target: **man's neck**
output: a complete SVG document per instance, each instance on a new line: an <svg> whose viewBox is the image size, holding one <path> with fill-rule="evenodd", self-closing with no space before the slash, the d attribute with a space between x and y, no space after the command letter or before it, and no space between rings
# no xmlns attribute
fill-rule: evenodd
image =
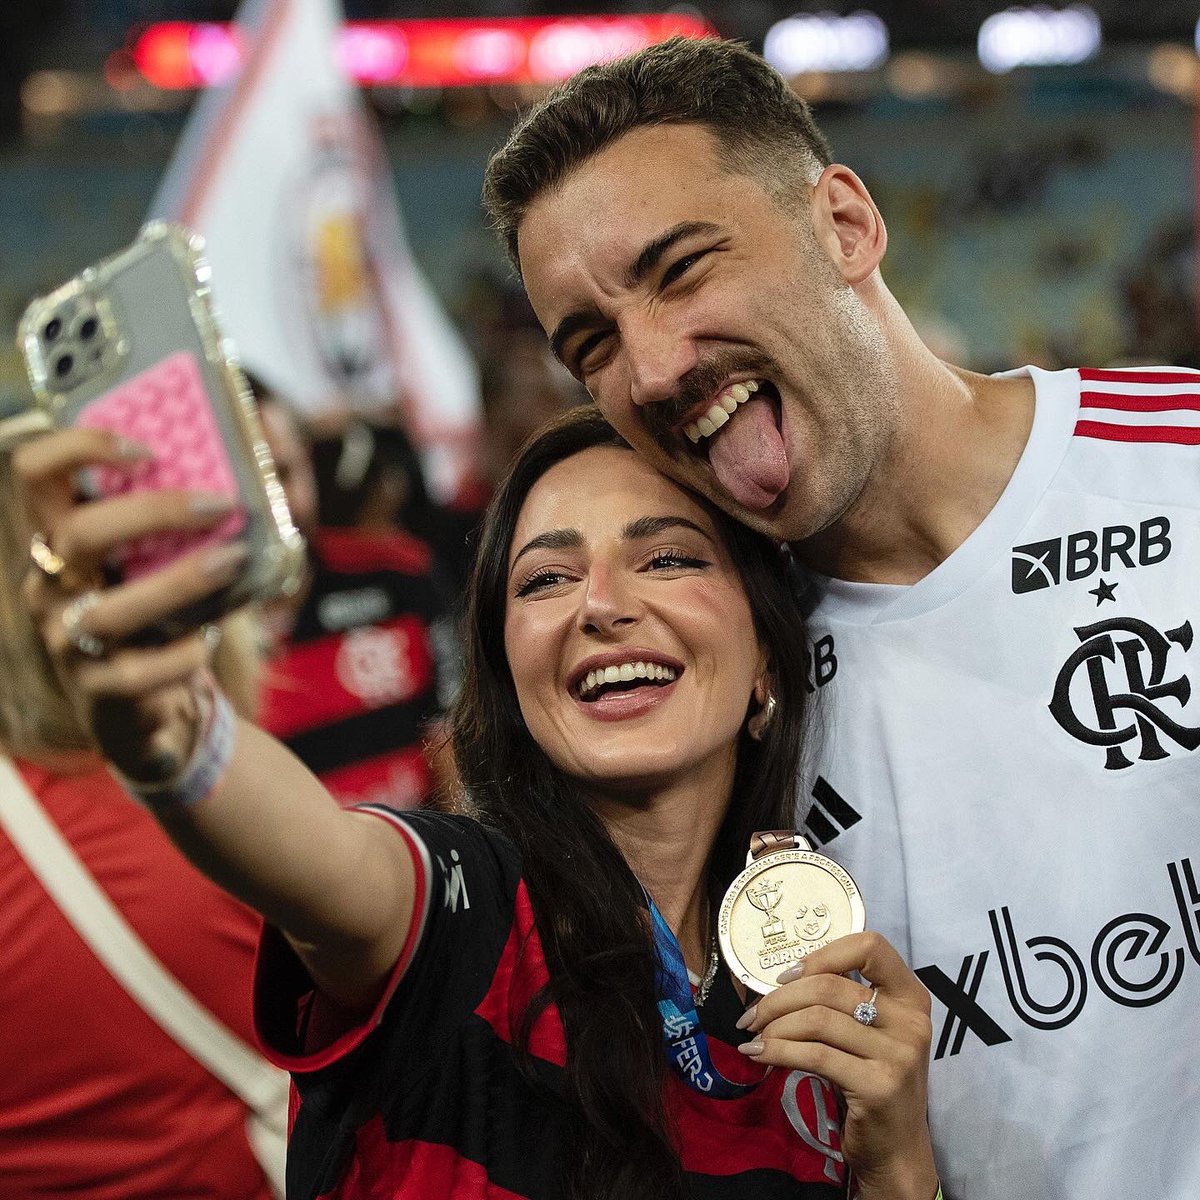
<svg viewBox="0 0 1200 1200"><path fill-rule="evenodd" d="M825 530L794 547L801 560L819 573L851 581L902 584L916 584L958 549L990 513L1010 481L1030 436L1034 411L1035 387L1029 378L1000 379L968 372L932 360L933 368L925 367L904 387L901 425L885 459L878 463L866 486L844 515Z"/></svg>

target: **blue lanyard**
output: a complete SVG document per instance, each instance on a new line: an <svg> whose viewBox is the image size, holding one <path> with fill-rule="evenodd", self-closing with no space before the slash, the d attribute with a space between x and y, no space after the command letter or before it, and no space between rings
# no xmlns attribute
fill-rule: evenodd
<svg viewBox="0 0 1200 1200"><path fill-rule="evenodd" d="M651 916L658 963L656 973L658 1000L667 1055L675 1071L686 1084L695 1090L719 1099L739 1098L752 1090L757 1084L739 1084L726 1079L712 1063L706 1036L697 1014L684 958L677 939L647 892L646 897Z"/></svg>

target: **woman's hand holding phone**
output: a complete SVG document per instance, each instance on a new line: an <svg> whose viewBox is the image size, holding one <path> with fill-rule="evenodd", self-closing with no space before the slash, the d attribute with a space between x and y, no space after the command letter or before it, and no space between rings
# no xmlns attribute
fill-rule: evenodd
<svg viewBox="0 0 1200 1200"><path fill-rule="evenodd" d="M79 500L75 481L82 470L134 471L147 450L104 429L75 428L34 438L14 451L13 463L33 526L64 565L54 576L31 564L26 583L26 598L64 685L105 756L130 778L154 781L167 777L185 763L196 734L195 678L209 665L211 646L202 629L193 629L162 645L138 644L147 632L162 627L166 619L230 585L246 562L246 547L239 542L204 545L147 575L106 587L104 567L124 545L165 533L200 533L221 527L237 502L224 495L176 490L132 492L109 499Z"/></svg>
<svg viewBox="0 0 1200 1200"><path fill-rule="evenodd" d="M150 574L116 583L105 582L104 566L127 542L167 532L199 533L219 527L230 513L229 499L212 493L175 490L133 492L104 499L80 499L73 481L84 468L129 469L141 459L137 448L107 430L75 428L27 440L14 452L13 465L30 519L44 539L43 565L29 564L25 594L51 659L101 753L128 779L153 786L176 776L191 756L205 711L207 688L202 685L212 648L202 629L193 628L166 643L144 644L141 636L230 583L246 568L243 542L201 546ZM195 864L291 937L313 977L334 1003L348 1009L370 1008L401 951L416 897L416 874L406 845L383 821L342 811L324 788L283 745L244 722L240 723L220 782L194 807L154 808L170 835ZM81 650L81 633L99 645Z"/></svg>

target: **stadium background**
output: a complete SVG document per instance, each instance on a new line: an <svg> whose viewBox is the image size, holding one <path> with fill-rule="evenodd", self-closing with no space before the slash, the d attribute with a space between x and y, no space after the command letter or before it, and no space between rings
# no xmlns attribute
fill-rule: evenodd
<svg viewBox="0 0 1200 1200"><path fill-rule="evenodd" d="M848 15L868 6L882 19L891 40L888 60L866 71L805 73L796 85L813 103L838 156L864 175L888 221L891 240L884 274L927 336L952 359L986 370L1027 362L1096 364L1135 359L1195 362L1194 273L1196 26L1200 3L1093 0L1105 41L1085 62L989 72L978 62L978 30L1001 5L953 0L800 5L757 0L695 8L721 32L761 48L772 24L799 11ZM183 0L6 0L0 19L3 147L0 151L0 393L15 401L24 385L11 334L27 300L127 241L142 221L188 111L193 92L153 89L135 73L128 50L148 22L167 20L226 21L234 4ZM528 315L479 211L478 197L485 160L532 89L507 87L420 90L381 86L368 93L381 122L416 256L482 360ZM570 11L565 5L468 0L415 4L347 0L347 18L544 15ZM647 9L595 4L593 13Z"/></svg>

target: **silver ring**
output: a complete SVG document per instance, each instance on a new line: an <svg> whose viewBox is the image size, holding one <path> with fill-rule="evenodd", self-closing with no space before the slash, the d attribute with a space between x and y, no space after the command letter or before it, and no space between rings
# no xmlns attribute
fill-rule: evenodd
<svg viewBox="0 0 1200 1200"><path fill-rule="evenodd" d="M69 644L80 654L88 658L97 659L104 657L107 651L105 644L99 637L83 628L82 622L87 613L101 601L100 593L94 589L81 594L63 610L61 618Z"/></svg>
<svg viewBox="0 0 1200 1200"><path fill-rule="evenodd" d="M852 1014L854 1020L865 1026L872 1026L878 1018L878 1010L875 1003L878 993L878 988L874 988L868 1001L860 1002L855 1008Z"/></svg>
<svg viewBox="0 0 1200 1200"><path fill-rule="evenodd" d="M43 534L36 532L32 535L29 550L29 556L33 564L47 579L57 580L65 570L67 565L64 559L51 548Z"/></svg>

